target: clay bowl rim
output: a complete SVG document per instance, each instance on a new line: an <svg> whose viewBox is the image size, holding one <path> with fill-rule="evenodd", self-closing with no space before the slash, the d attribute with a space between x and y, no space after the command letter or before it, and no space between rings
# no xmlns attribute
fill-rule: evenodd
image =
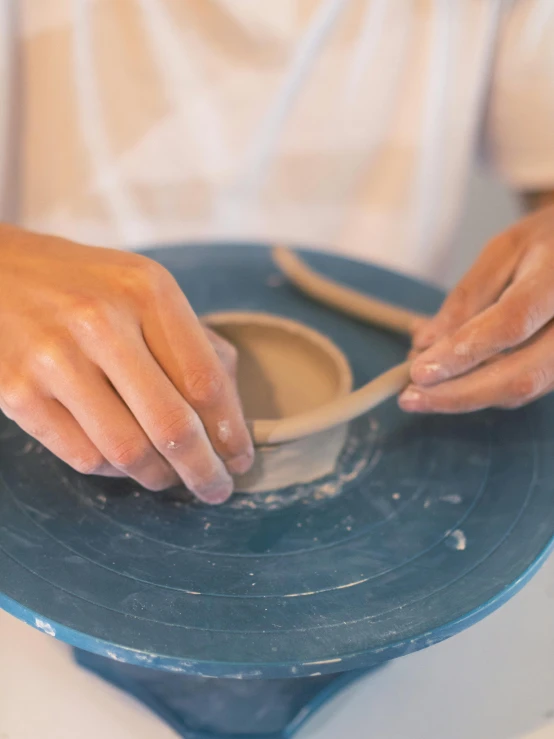
<svg viewBox="0 0 554 739"><path fill-rule="evenodd" d="M337 387L334 395L318 407L319 409L348 396L353 390L353 374L347 357L341 349L329 338L319 331L307 325L300 321L279 315L262 311L239 311L231 310L214 312L203 315L200 319L202 324L217 332L217 327L226 325L243 326L252 325L276 329L302 339L321 350L332 363L336 371L337 381ZM261 423L277 425L286 420L288 423L292 419L305 414L305 412L284 416L280 419L248 419L247 421L251 427Z"/></svg>

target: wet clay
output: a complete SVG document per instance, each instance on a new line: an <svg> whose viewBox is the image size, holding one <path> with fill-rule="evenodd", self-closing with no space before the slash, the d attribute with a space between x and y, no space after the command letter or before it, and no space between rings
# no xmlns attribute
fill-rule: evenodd
<svg viewBox="0 0 554 739"><path fill-rule="evenodd" d="M260 492L315 480L333 472L346 438L347 424L343 423L297 438L271 443L256 438L255 427L261 423L270 428L278 428L280 423L315 412L348 396L352 388L352 375L346 357L330 340L307 326L288 319L262 313L240 312L229 312L206 316L201 320L238 349L238 388L246 417L249 421L257 448L254 468L248 473L235 479L238 492Z"/></svg>

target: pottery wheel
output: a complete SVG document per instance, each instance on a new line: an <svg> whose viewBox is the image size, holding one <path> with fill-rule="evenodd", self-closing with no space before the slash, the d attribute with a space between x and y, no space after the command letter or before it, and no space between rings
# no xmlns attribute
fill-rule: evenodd
<svg viewBox="0 0 554 739"><path fill-rule="evenodd" d="M147 493L131 482L82 477L65 466L3 417L0 421L0 605L23 620L73 645L127 662L202 675L264 677L319 674L362 667L430 645L465 628L507 600L543 562L554 542L554 399L548 398L518 412L489 412L459 417L410 417L401 413L393 400L352 424L336 475L313 483L260 495L238 496L221 508L210 508L191 500L181 488L162 494ZM406 348L397 338L338 315L300 295L278 275L265 248L231 246L153 250L152 255L172 270L197 311L261 310L295 318L327 334L349 357L357 386L403 359ZM330 256L311 254L306 258L318 270L352 286L418 311L435 309L441 297L430 288L390 273Z"/></svg>

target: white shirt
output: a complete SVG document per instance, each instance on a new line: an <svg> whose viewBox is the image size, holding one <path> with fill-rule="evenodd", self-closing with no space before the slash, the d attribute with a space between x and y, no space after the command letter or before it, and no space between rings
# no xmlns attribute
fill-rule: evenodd
<svg viewBox="0 0 554 739"><path fill-rule="evenodd" d="M508 184L521 189L554 187L554 2L548 0L166 0L0 0L4 15L0 27L12 43L4 42L0 92L13 90L6 110L16 125L6 126L0 158L5 177L4 213L26 227L94 244L127 247L190 240L277 241L332 250L439 280L455 247L455 226L468 172L480 152Z"/></svg>

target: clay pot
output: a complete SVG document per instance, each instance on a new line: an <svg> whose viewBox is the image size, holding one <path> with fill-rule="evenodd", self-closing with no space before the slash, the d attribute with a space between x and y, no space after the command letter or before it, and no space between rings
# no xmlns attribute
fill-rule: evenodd
<svg viewBox="0 0 554 739"><path fill-rule="evenodd" d="M352 375L347 359L334 343L318 332L296 321L269 314L249 312L226 312L203 317L202 322L235 346L239 352L238 373L238 387L246 418L249 420L256 445L256 459L253 469L246 475L236 478L236 489L240 492L259 492L311 481L332 473L346 439L347 423L343 422L296 438L268 443L268 433L256 436L256 428L278 430L280 424L322 409L348 396L352 388Z"/></svg>

